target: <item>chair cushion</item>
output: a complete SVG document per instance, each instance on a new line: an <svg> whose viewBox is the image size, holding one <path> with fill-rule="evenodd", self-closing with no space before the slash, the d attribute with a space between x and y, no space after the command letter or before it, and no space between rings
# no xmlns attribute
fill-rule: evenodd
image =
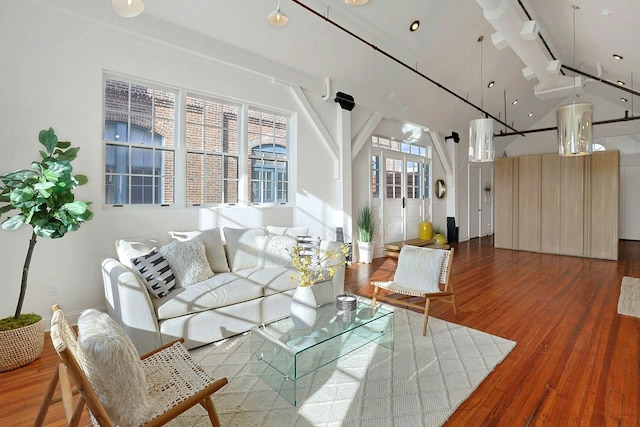
<svg viewBox="0 0 640 427"><path fill-rule="evenodd" d="M296 239L290 236L280 235L269 235L258 237L256 241L259 257L258 267L266 268L277 267L291 267L292 263L292 259L291 252L296 244Z"/></svg>
<svg viewBox="0 0 640 427"><path fill-rule="evenodd" d="M175 276L169 264L163 256L154 248L150 253L136 258L131 258L132 267L139 272L151 295L157 298L163 298L176 284Z"/></svg>
<svg viewBox="0 0 640 427"><path fill-rule="evenodd" d="M184 242L174 241L160 248L159 251L168 262L176 277L178 287L187 287L191 285L205 280L214 275L206 258L204 243L199 239Z"/></svg>
<svg viewBox="0 0 640 427"><path fill-rule="evenodd" d="M94 309L90 309L83 312L78 319L78 343L83 355L82 362L82 367L99 399L115 425L126 426L137 426L146 421L150 408L148 386L140 359L134 345L121 327L107 314Z"/></svg>
<svg viewBox="0 0 640 427"><path fill-rule="evenodd" d="M439 285L439 279L442 265L445 255L445 251L440 249L434 249L411 246L404 246L401 251L399 256L398 263L393 282L404 287L420 290L426 293L433 293L440 292Z"/></svg>
<svg viewBox="0 0 640 427"><path fill-rule="evenodd" d="M238 229L225 227L223 230L226 243L226 249L227 257L230 269L233 272L258 266L258 250L256 244L256 239L266 234L263 228L244 228Z"/></svg>
<svg viewBox="0 0 640 427"><path fill-rule="evenodd" d="M196 239L201 239L204 243L206 256L212 271L215 273L230 272L219 228L214 228L205 230L191 231L184 232L170 231L169 234L173 239L180 241L188 241Z"/></svg>

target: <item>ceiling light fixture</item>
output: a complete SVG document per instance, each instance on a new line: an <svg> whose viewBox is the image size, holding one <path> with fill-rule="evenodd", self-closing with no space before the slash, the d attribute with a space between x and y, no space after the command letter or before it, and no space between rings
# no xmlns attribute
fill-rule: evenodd
<svg viewBox="0 0 640 427"><path fill-rule="evenodd" d="M490 81L487 86L488 88L492 88L495 84L495 82L494 81Z"/></svg>
<svg viewBox="0 0 640 427"><path fill-rule="evenodd" d="M512 102L512 105L516 105L518 103L518 99L514 99Z"/></svg>
<svg viewBox="0 0 640 427"><path fill-rule="evenodd" d="M412 32L416 31L419 27L420 25L420 21L418 20L416 20L411 23L409 28L411 32Z"/></svg>
<svg viewBox="0 0 640 427"><path fill-rule="evenodd" d="M622 97L621 96L620 101L625 102L629 101L625 98L623 97Z"/></svg>
<svg viewBox="0 0 640 427"><path fill-rule="evenodd" d="M144 8L144 4L142 0L112 0L112 7L115 12L120 16L125 18L129 18L137 16L143 12Z"/></svg>
<svg viewBox="0 0 640 427"><path fill-rule="evenodd" d="M533 117L534 115L534 113L533 112L529 112L528 115L528 117Z"/></svg>
<svg viewBox="0 0 640 427"><path fill-rule="evenodd" d="M488 162L493 161L495 156L493 140L494 136L493 128L494 124L493 119L487 118L481 118L470 121L469 130L469 154L468 158L469 162ZM477 40L480 45L480 78L481 100L481 109L484 110L483 99L482 52L482 42L484 38L482 35Z"/></svg>
<svg viewBox="0 0 640 427"><path fill-rule="evenodd" d="M620 80L618 80L617 83L619 86L624 86L625 84L625 82Z"/></svg>
<svg viewBox="0 0 640 427"><path fill-rule="evenodd" d="M621 55L617 54L613 54L613 58L617 60L621 60L624 58Z"/></svg>
<svg viewBox="0 0 640 427"><path fill-rule="evenodd" d="M278 0L277 8L268 15L267 19L271 25L278 27L285 25L288 21L288 17L281 11L280 6L280 1Z"/></svg>
<svg viewBox="0 0 640 427"><path fill-rule="evenodd" d="M562 156L578 156L591 154L592 150L592 105L588 103L575 104L576 92L576 78L581 79L581 77L574 77L574 88L573 103L557 109L558 138L559 154ZM576 11L580 8L573 4L573 64L575 69L575 21Z"/></svg>
<svg viewBox="0 0 640 427"><path fill-rule="evenodd" d="M370 1L368 0L345 0L345 3L349 5L355 5L357 6L366 4Z"/></svg>

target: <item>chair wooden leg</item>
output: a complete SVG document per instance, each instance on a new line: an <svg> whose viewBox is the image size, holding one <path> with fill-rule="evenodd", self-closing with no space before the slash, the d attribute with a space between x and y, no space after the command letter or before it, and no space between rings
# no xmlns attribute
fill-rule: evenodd
<svg viewBox="0 0 640 427"><path fill-rule="evenodd" d="M425 302L424 312L423 323L423 336L426 336L427 327L429 310L430 303L430 299L426 297Z"/></svg>
<svg viewBox="0 0 640 427"><path fill-rule="evenodd" d="M48 411L49 406L54 403L52 400L53 395L57 386L59 378L59 366L61 362L59 361L55 368L47 389L44 399L40 408L36 419L33 427L42 427L44 419Z"/></svg>
<svg viewBox="0 0 640 427"><path fill-rule="evenodd" d="M451 301L453 305L454 314L457 315L457 306L456 302L454 286L453 282L453 278L450 278L450 292L452 292L451 299Z"/></svg>
<svg viewBox="0 0 640 427"><path fill-rule="evenodd" d="M221 427L220 422L215 407L211 398L212 397L209 397L200 402L201 404L207 411L213 427Z"/></svg>
<svg viewBox="0 0 640 427"><path fill-rule="evenodd" d="M379 291L379 287L378 286L374 286L374 290L371 305L371 314L373 315L377 300L377 296Z"/></svg>

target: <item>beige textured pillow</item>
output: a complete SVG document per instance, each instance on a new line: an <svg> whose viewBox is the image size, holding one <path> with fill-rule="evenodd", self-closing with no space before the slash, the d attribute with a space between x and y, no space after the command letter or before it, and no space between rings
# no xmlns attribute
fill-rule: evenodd
<svg viewBox="0 0 640 427"><path fill-rule="evenodd" d="M292 259L291 252L297 243L296 239L290 236L280 235L271 235L257 238L257 245L259 252L259 267L265 268L280 267L292 267Z"/></svg>
<svg viewBox="0 0 640 427"><path fill-rule="evenodd" d="M190 241L196 239L201 239L204 243L206 256L212 271L215 273L229 272L229 268L219 228L214 228L212 229L182 232L176 231L170 231L169 234L173 239L180 241Z"/></svg>
<svg viewBox="0 0 640 427"><path fill-rule="evenodd" d="M185 242L174 241L160 248L159 251L169 264L177 280L177 287L187 287L193 284L206 280L214 275L206 258L203 240L197 239Z"/></svg>
<svg viewBox="0 0 640 427"><path fill-rule="evenodd" d="M426 293L439 292L439 281L442 264L445 256L445 251L441 249L435 249L410 246L404 246L401 251L398 261L398 265L394 277L394 282L405 287L422 290Z"/></svg>
<svg viewBox="0 0 640 427"><path fill-rule="evenodd" d="M107 314L94 309L90 309L83 312L78 319L78 342L84 357L84 362L82 367L99 399L115 425L126 426L137 426L146 421L150 410L148 386L141 362L133 344L122 328Z"/></svg>

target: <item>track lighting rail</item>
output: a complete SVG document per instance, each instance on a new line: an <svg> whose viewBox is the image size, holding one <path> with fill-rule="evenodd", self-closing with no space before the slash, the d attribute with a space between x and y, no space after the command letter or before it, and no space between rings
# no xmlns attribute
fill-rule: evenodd
<svg viewBox="0 0 640 427"><path fill-rule="evenodd" d="M501 131L500 133L494 134L494 137L502 137L533 133L549 131L553 131L557 130L557 126L553 126L555 127L550 127L534 129L516 132L510 132L506 133ZM597 125L624 122L628 121L639 120L640 116L636 116L628 117L628 111L624 118L612 119L599 121L595 121L591 124L594 126Z"/></svg>

